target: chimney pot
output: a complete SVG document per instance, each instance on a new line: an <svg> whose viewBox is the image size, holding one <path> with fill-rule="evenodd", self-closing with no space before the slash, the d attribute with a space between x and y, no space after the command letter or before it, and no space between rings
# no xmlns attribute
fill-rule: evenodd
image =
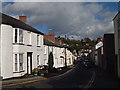
<svg viewBox="0 0 120 90"><path fill-rule="evenodd" d="M25 17L23 13L22 16L19 16L19 20L25 23L27 22L27 17L26 15Z"/></svg>

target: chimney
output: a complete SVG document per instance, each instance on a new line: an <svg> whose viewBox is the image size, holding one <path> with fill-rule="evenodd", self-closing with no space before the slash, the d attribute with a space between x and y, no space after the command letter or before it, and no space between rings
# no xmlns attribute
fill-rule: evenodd
<svg viewBox="0 0 120 90"><path fill-rule="evenodd" d="M25 23L27 22L27 18L26 15L25 17L23 13L22 16L19 16L19 20Z"/></svg>

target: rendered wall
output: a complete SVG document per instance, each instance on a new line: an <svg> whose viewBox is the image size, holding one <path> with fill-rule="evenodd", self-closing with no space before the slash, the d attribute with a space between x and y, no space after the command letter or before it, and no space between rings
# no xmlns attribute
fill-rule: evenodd
<svg viewBox="0 0 120 90"><path fill-rule="evenodd" d="M2 69L1 73L3 77L3 80L5 78L9 78L13 76L13 59L12 55L13 57L12 53L13 47L12 48L12 43L13 39L12 38L13 28L12 27L8 25L3 25L2 23L1 28L2 28L1 31L1 68L2 66L1 71Z"/></svg>

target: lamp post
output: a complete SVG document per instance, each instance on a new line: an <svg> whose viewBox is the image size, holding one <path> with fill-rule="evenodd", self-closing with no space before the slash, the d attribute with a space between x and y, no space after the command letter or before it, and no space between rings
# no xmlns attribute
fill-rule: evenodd
<svg viewBox="0 0 120 90"><path fill-rule="evenodd" d="M67 67L67 56L66 49L66 45L65 47L65 67ZM65 38L66 40L66 36L65 34Z"/></svg>

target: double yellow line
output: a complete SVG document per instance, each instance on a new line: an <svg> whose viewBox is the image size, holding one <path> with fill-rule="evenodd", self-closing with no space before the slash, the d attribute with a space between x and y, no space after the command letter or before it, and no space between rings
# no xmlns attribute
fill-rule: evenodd
<svg viewBox="0 0 120 90"><path fill-rule="evenodd" d="M30 81L16 83L4 85L2 85L3 87L16 85L24 84L34 82L43 80L47 80L49 78L41 78L43 79L32 80L28 80Z"/></svg>
<svg viewBox="0 0 120 90"><path fill-rule="evenodd" d="M83 88L87 89L85 88L90 88L93 83L95 79L96 74L94 70L93 73L93 74L90 80L86 86Z"/></svg>

